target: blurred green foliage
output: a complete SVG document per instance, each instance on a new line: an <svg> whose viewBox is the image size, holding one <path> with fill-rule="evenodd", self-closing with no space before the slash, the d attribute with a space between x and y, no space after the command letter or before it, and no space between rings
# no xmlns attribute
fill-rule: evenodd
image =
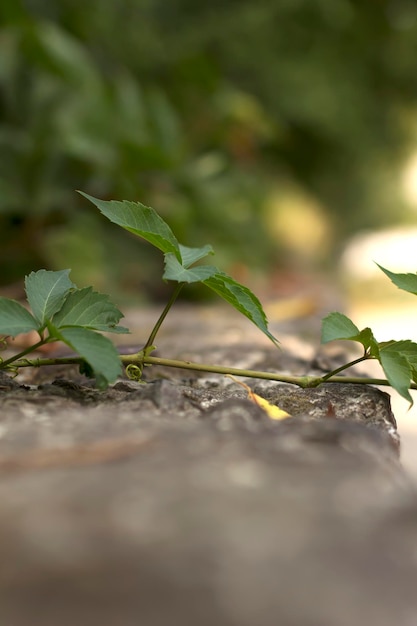
<svg viewBox="0 0 417 626"><path fill-rule="evenodd" d="M414 69L417 49L417 6L412 0L257 0L119 0L3 0L0 9L0 279L3 284L20 279L25 272L42 267L55 269L72 266L75 282L127 289L153 283L154 260L149 251L102 221L73 191L78 188L103 199L133 199L151 205L168 221L180 240L189 245L213 244L222 255L216 262L229 272L235 263L262 268L285 262L288 242L271 237L271 211L264 209L273 196L285 207L286 192L295 188L316 202L329 225L328 260L348 235L360 228L390 223L408 212L398 186L399 172L416 142L417 74Z"/></svg>

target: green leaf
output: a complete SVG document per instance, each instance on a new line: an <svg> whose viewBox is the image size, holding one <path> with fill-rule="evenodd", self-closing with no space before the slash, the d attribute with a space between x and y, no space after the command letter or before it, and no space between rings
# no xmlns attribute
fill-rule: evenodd
<svg viewBox="0 0 417 626"><path fill-rule="evenodd" d="M357 342L361 344L369 355L375 358L379 358L379 345L374 336L372 330L368 327L360 331L356 325L345 315L337 312L333 312L326 316L322 321L322 343L327 343L334 340L348 340Z"/></svg>
<svg viewBox="0 0 417 626"><path fill-rule="evenodd" d="M399 289L409 292L417 296L417 274L407 273L395 273L388 270L377 264L380 269L384 272Z"/></svg>
<svg viewBox="0 0 417 626"><path fill-rule="evenodd" d="M360 335L360 332L357 326L345 315L337 312L333 312L326 316L322 321L322 334L321 339L322 343L327 343L334 340L351 340Z"/></svg>
<svg viewBox="0 0 417 626"><path fill-rule="evenodd" d="M92 202L101 212L106 217L112 222L141 237L165 253L173 253L181 263L181 255L178 241L169 226L158 214L155 210L142 204L137 202L121 201L105 201L97 199L81 191L79 193Z"/></svg>
<svg viewBox="0 0 417 626"><path fill-rule="evenodd" d="M184 282L188 283L201 282L218 272L218 269L212 266L204 265L199 266L188 269L181 264L173 254L165 254L165 270L163 276L164 279L169 280L173 280L179 282Z"/></svg>
<svg viewBox="0 0 417 626"><path fill-rule="evenodd" d="M181 252L182 263L183 267L188 268L196 262L209 255L213 255L214 253L212 246L208 245L198 248L192 248L179 244L180 254Z"/></svg>
<svg viewBox="0 0 417 626"><path fill-rule="evenodd" d="M406 357L408 361L413 367L417 367L417 343L410 340L402 340L396 341L389 342L386 349L389 349L400 353Z"/></svg>
<svg viewBox="0 0 417 626"><path fill-rule="evenodd" d="M28 301L33 313L38 320L41 326L45 324L46 320L51 318L61 308L68 293L75 286L69 278L70 269L59 271L48 271L43 269L36 272L33 272L25 278L25 288Z"/></svg>
<svg viewBox="0 0 417 626"><path fill-rule="evenodd" d="M0 297L0 334L14 337L20 334L39 329L39 323L21 304L14 300L3 297Z"/></svg>
<svg viewBox="0 0 417 626"><path fill-rule="evenodd" d="M356 341L362 344L365 350L368 351L371 356L378 358L379 354L379 345L374 336L372 331L369 327L367 327L360 331L359 335L350 339Z"/></svg>
<svg viewBox="0 0 417 626"><path fill-rule="evenodd" d="M412 369L405 355L399 352L395 348L395 343L393 345L380 350L379 360L389 383L398 393L412 404L413 400L409 392L410 383L412 376Z"/></svg>
<svg viewBox="0 0 417 626"><path fill-rule="evenodd" d="M248 289L223 272L218 271L217 273L202 282L228 302L237 310L249 319L277 346L279 341L269 332L267 319L260 302L256 296Z"/></svg>
<svg viewBox="0 0 417 626"><path fill-rule="evenodd" d="M88 287L69 293L62 307L59 311L53 318L53 323L56 327L75 326L79 326L102 331L121 333L130 332L125 328L117 326L118 321L124 316L120 310L109 300L109 296L95 292L91 287Z"/></svg>
<svg viewBox="0 0 417 626"><path fill-rule="evenodd" d="M383 342L383 344L380 344L380 351L384 352L389 351L398 353L406 359L411 369L411 377L414 382L417 382L417 344L410 340L402 340L398 341Z"/></svg>
<svg viewBox="0 0 417 626"><path fill-rule="evenodd" d="M116 349L110 340L90 329L77 327L70 327L55 329L52 326L51 333L65 343L73 350L86 360L91 367L97 380L97 383L100 388L106 388L109 383L114 381L122 372L120 357Z"/></svg>

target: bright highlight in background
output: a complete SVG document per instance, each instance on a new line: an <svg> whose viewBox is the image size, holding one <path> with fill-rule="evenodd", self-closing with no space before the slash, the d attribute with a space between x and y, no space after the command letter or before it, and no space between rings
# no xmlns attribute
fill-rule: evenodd
<svg viewBox="0 0 417 626"><path fill-rule="evenodd" d="M412 208L417 209L417 151L411 158L407 164L404 171L402 183L403 191L405 198Z"/></svg>

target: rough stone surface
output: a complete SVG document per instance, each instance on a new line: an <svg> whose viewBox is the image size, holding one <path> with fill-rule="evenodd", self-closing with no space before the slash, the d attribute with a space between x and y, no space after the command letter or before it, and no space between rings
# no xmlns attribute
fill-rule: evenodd
<svg viewBox="0 0 417 626"><path fill-rule="evenodd" d="M360 623L369 626L412 626L417 623L417 597L414 589L417 572L417 497L400 466L395 423L386 394L370 387L328 384L316 389L303 390L272 382L247 380L255 392L294 415L289 419L275 422L247 398L245 390L226 378L154 369L146 370L147 385L121 380L105 393L96 390L72 369L42 371L26 376L24 387L0 374L0 622L6 626L164 626L171 624L210 626L349 626ZM208 345L171 353L239 367L271 368L308 373L309 364L302 356L278 355L262 344L251 349L244 343L213 343Z"/></svg>

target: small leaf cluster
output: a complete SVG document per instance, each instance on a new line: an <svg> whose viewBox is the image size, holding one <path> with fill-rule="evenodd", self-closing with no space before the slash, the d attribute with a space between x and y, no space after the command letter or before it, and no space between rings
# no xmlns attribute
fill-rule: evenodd
<svg viewBox="0 0 417 626"><path fill-rule="evenodd" d="M347 316L334 311L322 320L322 344L335 340L347 340L360 343L364 349L364 359L374 359L378 360L390 385L403 397L412 404L413 400L409 391L411 382L417 383L417 343L410 340L391 341L378 342L370 328L359 329ZM394 273L378 265L397 287L412 294L417 295L417 274L405 273Z"/></svg>
<svg viewBox="0 0 417 626"><path fill-rule="evenodd" d="M92 202L100 211L109 220L152 244L164 253L165 268L163 278L178 283L202 283L217 294L250 320L270 339L277 345L279 341L269 332L267 319L259 300L249 289L236 281L230 276L211 265L194 265L209 255L215 254L210 244L202 247L188 247L180 244L169 226L158 214L154 209L138 202L124 201L104 201L93 197L85 193L79 192L86 198Z"/></svg>
<svg viewBox="0 0 417 626"><path fill-rule="evenodd" d="M32 362L22 358L46 343L61 341L78 355L77 360L82 372L96 379L97 386L104 388L121 374L122 362L135 372L134 378L140 378L144 366L156 361L150 354L154 348L154 338L184 284L202 283L221 297L249 319L277 346L278 342L269 330L266 317L260 302L251 291L217 268L200 262L213 253L212 246L188 247L180 244L169 226L153 209L138 202L122 201L103 201L81 192L83 196L94 204L107 219L150 243L164 254L165 267L162 279L178 283L172 295L156 323L144 347L131 357L119 354L110 340L100 332L125 333L130 331L117 324L123 315L107 296L96 292L90 287L79 289L69 278L70 270L54 271L41 270L31 273L25 280L28 309L15 300L0 297L0 334L12 337L32 331L39 335L39 341L7 360L0 359L0 369L16 370L24 365L35 366L41 364L39 359ZM361 361L375 358L380 364L387 379L382 381L364 378L358 382L388 384L411 403L410 387L417 388L417 343L409 340L378 342L369 326L361 330L344 314L333 312L322 320L322 341L347 340L359 343L363 349L363 356L319 377L294 376L229 368L204 364L195 364L158 358L158 363L170 366L265 378L293 383L302 387L314 387L326 381L339 381L338 373ZM397 287L417 296L417 274L397 274L379 266ZM60 358L53 362L59 364Z"/></svg>
<svg viewBox="0 0 417 626"><path fill-rule="evenodd" d="M10 359L0 361L0 369L18 369L25 355L45 344L57 341L63 342L81 358L80 367L83 372L95 378L98 386L104 388L120 374L122 369L120 355L109 339L99 332L125 333L129 330L118 325L122 314L106 295L95 292L91 286L80 290L69 278L70 270L54 271L41 270L26 276L25 287L29 310L16 301L0 297L0 334L11 337L34 330L39 336L39 341ZM214 253L210 245L194 248L180 244L167 223L151 208L137 202L121 201L104 201L80 192L99 209L102 214L115 224L144 239L163 252L165 263L163 278L178 283L176 294L183 284L202 283L215 292L249 319L277 345L278 342L269 331L266 316L258 299L250 290L214 266L201 264L201 260ZM175 298L173 298L156 324L143 351L138 352L136 366L140 372L143 366L139 360L146 357L153 348L153 339Z"/></svg>
<svg viewBox="0 0 417 626"><path fill-rule="evenodd" d="M40 270L27 276L25 280L25 290L30 311L17 301L0 296L0 334L15 338L19 334L35 331L39 336L39 340L30 350L55 341L61 341L83 358L88 366L86 370L95 377L98 386L103 389L121 373L121 365L118 353L111 341L98 332L102 331L120 333L130 332L125 328L117 325L123 315L107 296L96 292L90 287L80 289L69 279L70 269L59 271ZM0 365L9 363L3 361Z"/></svg>

